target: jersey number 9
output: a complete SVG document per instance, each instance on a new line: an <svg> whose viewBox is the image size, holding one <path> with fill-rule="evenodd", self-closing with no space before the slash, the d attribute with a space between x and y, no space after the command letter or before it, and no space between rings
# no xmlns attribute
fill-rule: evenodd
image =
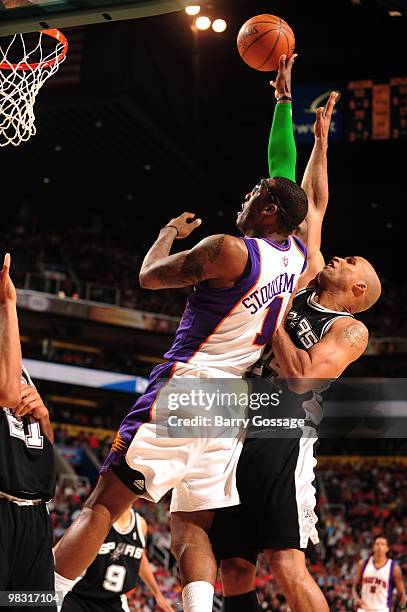
<svg viewBox="0 0 407 612"><path fill-rule="evenodd" d="M107 567L103 584L104 589L115 593L119 593L122 591L125 579L126 573L126 568L123 566L113 564Z"/></svg>

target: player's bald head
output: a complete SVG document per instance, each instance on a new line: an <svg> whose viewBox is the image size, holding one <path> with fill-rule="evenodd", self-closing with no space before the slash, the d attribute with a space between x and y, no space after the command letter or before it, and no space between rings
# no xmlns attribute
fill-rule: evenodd
<svg viewBox="0 0 407 612"><path fill-rule="evenodd" d="M354 312L362 312L367 310L375 304L381 295L381 282L374 268L369 261L362 257L357 257L358 261L360 264L358 271L361 277L361 283L366 285L365 286L364 292L356 302L357 308Z"/></svg>
<svg viewBox="0 0 407 612"><path fill-rule="evenodd" d="M328 263L320 273L318 283L320 289L336 295L337 300L339 305L349 312L354 313L362 312L374 305L381 295L381 284L377 274L373 267L365 258L358 256L339 257L335 256Z"/></svg>

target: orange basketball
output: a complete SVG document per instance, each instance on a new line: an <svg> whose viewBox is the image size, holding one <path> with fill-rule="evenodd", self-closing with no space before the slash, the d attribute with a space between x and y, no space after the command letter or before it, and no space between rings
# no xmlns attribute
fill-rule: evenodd
<svg viewBox="0 0 407 612"><path fill-rule="evenodd" d="M272 15L266 14L262 14L249 19L240 29L237 39L237 44L240 55L245 63L256 70L263 71L273 71L278 69L279 59L281 55L287 55L288 58L293 54L295 47L295 36L290 26L282 18Z"/></svg>

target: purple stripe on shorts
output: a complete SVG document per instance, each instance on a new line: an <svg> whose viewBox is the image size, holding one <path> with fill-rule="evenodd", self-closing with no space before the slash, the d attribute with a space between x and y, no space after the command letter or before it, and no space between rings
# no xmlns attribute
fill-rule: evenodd
<svg viewBox="0 0 407 612"><path fill-rule="evenodd" d="M160 389L164 386L165 382L170 376L175 362L166 362L155 367L150 374L149 384L144 394L138 399L122 422L115 439L121 440L114 451L115 442L100 470L100 473L104 473L109 469L110 465L119 465L126 453L137 431L142 424L150 421L150 414L151 408Z"/></svg>

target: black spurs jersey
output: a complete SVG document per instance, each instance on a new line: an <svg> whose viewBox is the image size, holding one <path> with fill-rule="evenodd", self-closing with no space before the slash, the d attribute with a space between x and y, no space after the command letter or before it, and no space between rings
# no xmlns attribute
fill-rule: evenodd
<svg viewBox="0 0 407 612"><path fill-rule="evenodd" d="M309 350L324 337L336 319L347 317L354 318L352 314L330 310L322 306L315 301L315 287L302 289L298 291L293 300L292 306L285 323L285 328L290 338L296 347L305 350ZM280 376L280 368L275 357L271 342L265 348L261 357L249 371L247 376L272 380ZM316 381L316 388L314 392L310 392L304 396L296 396L302 398L304 410L308 419L318 424L322 417L321 403L322 399L321 393L330 386L325 382L321 386L321 381Z"/></svg>
<svg viewBox="0 0 407 612"><path fill-rule="evenodd" d="M0 411L0 491L24 499L43 499L47 501L53 497L55 492L55 471L53 449L52 445L46 436L41 431L39 422L31 416L27 416L16 418L9 408L3 407ZM29 374L23 365L21 383L33 385Z"/></svg>
<svg viewBox="0 0 407 612"><path fill-rule="evenodd" d="M145 540L142 532L140 515L132 509L132 517L130 525L125 532L120 530L117 524L113 525L100 549L96 558L87 570L85 574L74 586L72 590L73 596L84 597L106 603L128 592L136 586L141 560L145 547Z"/></svg>

